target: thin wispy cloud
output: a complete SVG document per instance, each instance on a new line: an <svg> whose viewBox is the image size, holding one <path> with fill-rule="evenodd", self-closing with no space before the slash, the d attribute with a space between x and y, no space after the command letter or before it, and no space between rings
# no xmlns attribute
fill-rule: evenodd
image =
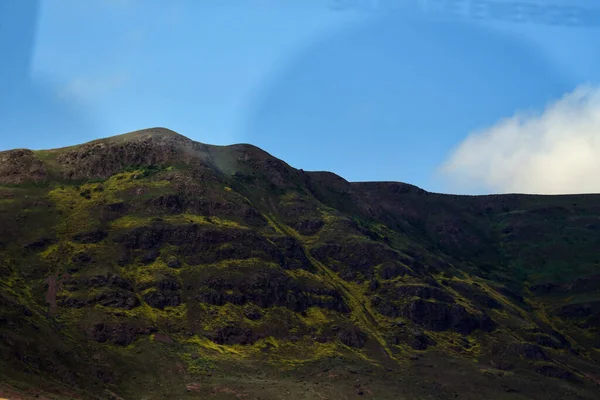
<svg viewBox="0 0 600 400"><path fill-rule="evenodd" d="M483 130L470 134L450 155L438 171L453 190L468 191L482 188L498 193L526 193L549 194L586 193L600 193L600 108L600 88L585 84L551 104L540 114L520 113Z"/></svg>
<svg viewBox="0 0 600 400"><path fill-rule="evenodd" d="M80 102L89 103L99 100L121 88L128 82L129 75L125 73L117 73L115 74L96 76L86 76L76 77L60 88L58 92L58 96L63 99Z"/></svg>

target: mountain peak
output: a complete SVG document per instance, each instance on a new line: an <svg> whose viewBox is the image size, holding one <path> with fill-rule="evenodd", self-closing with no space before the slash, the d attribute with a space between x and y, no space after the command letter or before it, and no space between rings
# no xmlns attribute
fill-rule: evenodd
<svg viewBox="0 0 600 400"><path fill-rule="evenodd" d="M106 138L106 140L128 140L142 138L184 138L190 140L190 139L174 131L167 128L161 127L151 127L153 128L148 128L134 131Z"/></svg>
<svg viewBox="0 0 600 400"><path fill-rule="evenodd" d="M268 174L280 175L281 169L289 171L294 169L258 147L247 144L238 144L226 146L207 145L193 140L167 128L154 127L94 140L81 144L55 149L34 151L26 149L11 150L0 153L0 184L17 184L27 182L50 181L54 179L80 180L105 179L129 167L167 166L178 165L203 165L212 167L220 173L231 174L250 168L257 168ZM278 181L284 179L279 176Z"/></svg>
<svg viewBox="0 0 600 400"><path fill-rule="evenodd" d="M160 127L144 129L110 137L98 139L82 144L48 150L33 151L25 149L11 150L0 153L1 164L0 169L0 183L20 183L30 181L37 182L53 178L84 179L105 178L112 175L129 166L137 166L160 165L167 163L188 163L198 159L207 158L203 154L206 145L196 142L174 131Z"/></svg>

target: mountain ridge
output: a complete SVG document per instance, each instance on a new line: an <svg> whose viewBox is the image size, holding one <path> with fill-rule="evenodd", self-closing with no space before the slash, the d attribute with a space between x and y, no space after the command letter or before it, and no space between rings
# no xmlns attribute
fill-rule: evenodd
<svg viewBox="0 0 600 400"><path fill-rule="evenodd" d="M595 251L600 241L600 195L545 196L520 194L467 196L432 193L402 182L350 182L330 172L298 170L253 145L212 146L194 141L165 128L152 128L58 149L33 151L22 149L0 152L0 366L0 389L28 399L33 388L49 398L251 398L278 399L285 390L287 398L515 398L595 398L599 392L600 264Z"/></svg>
<svg viewBox="0 0 600 400"><path fill-rule="evenodd" d="M33 150L26 148L19 148L4 150L0 151L0 157L9 155L15 153L24 155L30 155L48 153L50 154L77 148L81 146L90 146L100 144L116 144L143 139L149 139L156 138L173 140L172 142L166 141L167 144L194 144L202 148L227 149L246 149L265 153L269 157L277 158L276 157L256 146L249 143L238 143L226 145L216 145L195 141L168 128L154 127L92 140L81 144L67 146L56 148L40 150ZM356 186L365 185L399 185L416 190L438 195L469 197L502 196L552 196L556 197L561 196L565 197L576 196L596 196L596 193L571 194L552 194L516 193L466 194L457 194L451 193L431 192L412 184L399 181L349 181L332 171L310 170L296 169L313 175L322 174L332 174L336 177ZM9 161L7 158L4 163ZM288 165L291 168L295 168Z"/></svg>

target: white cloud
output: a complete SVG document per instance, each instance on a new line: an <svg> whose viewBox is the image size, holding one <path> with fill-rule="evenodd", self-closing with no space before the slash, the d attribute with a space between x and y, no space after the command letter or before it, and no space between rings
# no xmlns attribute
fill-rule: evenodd
<svg viewBox="0 0 600 400"><path fill-rule="evenodd" d="M468 190L484 188L495 193L526 193L545 194L600 193L600 88L586 85L577 88L549 106L540 114L518 114L481 131L470 134L450 155L438 172L453 189Z"/></svg>
<svg viewBox="0 0 600 400"><path fill-rule="evenodd" d="M128 79L128 75L123 73L100 76L84 76L74 78L59 89L58 96L64 99L88 103L99 100L124 86Z"/></svg>

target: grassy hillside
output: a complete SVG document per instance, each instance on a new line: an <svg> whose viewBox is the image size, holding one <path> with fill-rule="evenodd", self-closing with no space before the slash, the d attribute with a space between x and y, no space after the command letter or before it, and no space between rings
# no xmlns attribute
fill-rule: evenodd
<svg viewBox="0 0 600 400"><path fill-rule="evenodd" d="M111 399L355 399L594 399L600 397L600 255L600 196L453 196L429 193L411 185L389 182L350 183L332 173L299 171L252 145L212 146L194 142L171 131L157 127L67 148L44 151L14 150L0 153L0 398Z"/></svg>

